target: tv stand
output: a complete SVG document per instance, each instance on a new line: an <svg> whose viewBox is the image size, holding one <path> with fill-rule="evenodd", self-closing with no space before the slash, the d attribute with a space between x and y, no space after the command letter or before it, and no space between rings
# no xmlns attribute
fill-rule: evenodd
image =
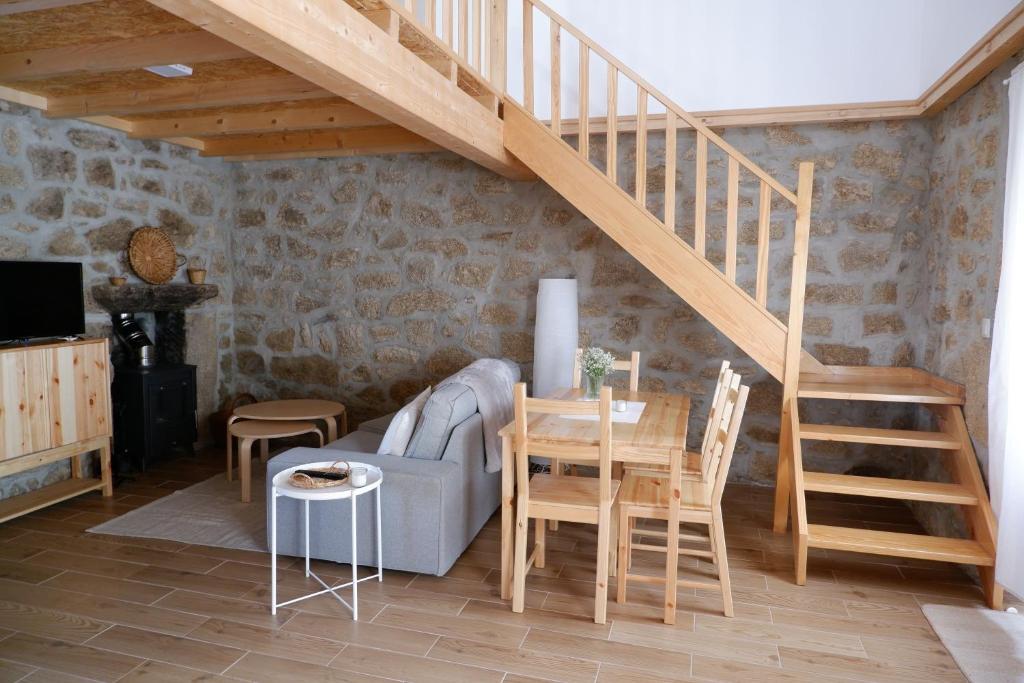
<svg viewBox="0 0 1024 683"><path fill-rule="evenodd" d="M104 496L112 496L110 365L108 340L104 338L72 341L52 341L17 347L0 347L0 477L63 460L70 460L71 478L48 485L28 493L0 500L0 522L4 521L93 490L101 490ZM100 460L99 477L90 477L83 469L82 455L98 450Z"/></svg>

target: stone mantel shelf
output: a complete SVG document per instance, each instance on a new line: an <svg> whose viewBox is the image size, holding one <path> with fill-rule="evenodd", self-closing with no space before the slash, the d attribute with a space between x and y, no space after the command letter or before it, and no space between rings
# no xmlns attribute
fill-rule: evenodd
<svg viewBox="0 0 1024 683"><path fill-rule="evenodd" d="M203 301L216 297L219 292L218 286L211 284L198 285L182 283L172 283L160 285L130 284L115 286L107 284L92 286L92 295L96 302L105 309L113 313L160 312L177 311L197 305Z"/></svg>

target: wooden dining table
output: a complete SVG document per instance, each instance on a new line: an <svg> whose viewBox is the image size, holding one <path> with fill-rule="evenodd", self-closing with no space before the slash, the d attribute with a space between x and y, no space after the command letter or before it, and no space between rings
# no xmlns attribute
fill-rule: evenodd
<svg viewBox="0 0 1024 683"><path fill-rule="evenodd" d="M612 399L646 403L637 423L613 421L617 413L613 412L612 443L612 461L618 464L623 462L668 465L672 455L679 454L685 457L690 401L689 396L677 394L615 390ZM512 599L514 529L515 525L515 457L528 457L530 454L515 454L514 443L515 422L511 422L498 431L502 441L501 557L501 599ZM554 415L538 415L528 421L529 440L585 447L597 447L599 422ZM583 389L559 389L546 398L578 401L583 395ZM613 539L611 547L617 546Z"/></svg>

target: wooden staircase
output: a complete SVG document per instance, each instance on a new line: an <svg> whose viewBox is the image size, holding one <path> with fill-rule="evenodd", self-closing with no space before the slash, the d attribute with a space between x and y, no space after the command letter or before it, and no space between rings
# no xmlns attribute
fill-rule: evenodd
<svg viewBox="0 0 1024 683"><path fill-rule="evenodd" d="M462 74L486 74L491 88L502 94L499 110L503 148L523 167L539 176L779 381L783 388L774 524L776 533L786 531L791 509L796 581L805 583L808 547L971 564L978 566L990 606L999 606L1003 593L994 580L996 525L963 416L963 388L917 369L825 367L801 348L814 164L800 163L795 192L764 170L539 0L488 0L486 12L482 0L345 0L401 39L403 22L431 37L447 60L441 71L462 87ZM811 524L807 521L807 491L960 506L969 522L971 538L958 539ZM930 482L803 471L801 441L807 439L926 450L947 461L951 482ZM800 423L798 401L866 401L920 404L938 415L938 432ZM769 241L772 212L792 211L794 223L788 311L784 322L768 309ZM741 180L756 184L757 232L754 281L747 285L737 280ZM676 212L679 129L694 132L693 234L678 230ZM507 92L506 79L509 1L522 15L523 92L519 100ZM648 136L655 127L664 131L663 205L649 204ZM708 248L709 186L725 187L724 254L711 254ZM623 187L619 171L619 134L626 126L636 135L632 188ZM535 113L536 64L547 64L551 116L544 122ZM603 116L590 115L592 65L600 74L602 61L607 108ZM561 95L574 87L579 101L576 121L564 121ZM578 45L578 73L563 73L562 54ZM619 117L623 92L635 93L635 117ZM605 132L604 155L592 155L591 135ZM537 44L547 44L547 59L536 59ZM536 27L547 30L547 41L535 41ZM465 116L481 116L479 103L468 100L477 109ZM725 164L708 163L712 153ZM724 178L710 177L720 169Z"/></svg>
<svg viewBox="0 0 1024 683"><path fill-rule="evenodd" d="M803 373L798 380L797 396L788 402L789 428L784 431L777 476L774 528L778 534L786 530L789 510L793 512L793 531L796 580L800 585L806 581L807 548L818 548L975 565L978 569L988 605L995 609L1002 608L1002 589L995 581L996 524L963 414L964 388L914 368L829 367L824 373ZM805 495L808 491L959 506L968 522L971 538L953 538L808 523ZM943 457L951 482L920 481L804 471L802 461L802 440L832 441L922 449L931 457ZM922 405L936 415L940 431L906 430L802 423L799 418L798 399L911 403Z"/></svg>

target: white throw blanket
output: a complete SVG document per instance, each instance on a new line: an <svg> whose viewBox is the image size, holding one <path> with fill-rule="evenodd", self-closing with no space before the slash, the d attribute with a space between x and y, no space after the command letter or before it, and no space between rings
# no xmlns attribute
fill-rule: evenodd
<svg viewBox="0 0 1024 683"><path fill-rule="evenodd" d="M434 391L450 383L462 383L474 392L483 423L485 454L485 471L492 473L501 470L501 443L498 434L499 430L513 420L513 387L520 377L520 371L515 363L502 359L479 359L437 385Z"/></svg>

